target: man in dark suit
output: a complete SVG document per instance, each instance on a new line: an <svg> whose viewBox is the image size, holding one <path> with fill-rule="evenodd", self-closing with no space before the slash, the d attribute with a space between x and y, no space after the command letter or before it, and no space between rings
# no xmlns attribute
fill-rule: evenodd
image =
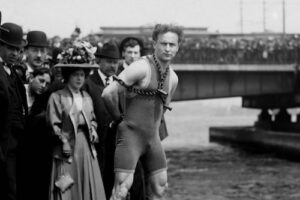
<svg viewBox="0 0 300 200"><path fill-rule="evenodd" d="M20 55L22 48L26 45L26 41L22 39L23 35L23 31L21 27L13 23L5 23L0 26L0 82L0 178L0 198L3 200L13 200L17 199L17 162L19 162L18 152L24 136L25 119L27 115L27 105L25 88L20 78L16 72L13 66L17 61Z"/></svg>
<svg viewBox="0 0 300 200"><path fill-rule="evenodd" d="M101 97L103 89L112 81L112 75L116 74L119 62L120 56L117 43L114 41L110 41L104 44L101 50L98 48L95 54L97 64L100 65L100 69L94 71L92 75L86 80L85 89L90 95L93 101L95 113L98 125L98 129L97 131L99 138L99 142L96 147L98 155L98 159L103 179L103 182L107 198L109 198L113 187L114 179L113 164L115 144L115 131L110 125L112 119L105 106L103 101Z"/></svg>
<svg viewBox="0 0 300 200"><path fill-rule="evenodd" d="M26 58L26 64L27 68L26 75L27 81L29 81L30 77L35 69L39 67L45 67L45 63L47 59L47 50L49 46L48 44L47 37L45 33L41 31L29 31L27 35L27 39L28 43L25 48Z"/></svg>

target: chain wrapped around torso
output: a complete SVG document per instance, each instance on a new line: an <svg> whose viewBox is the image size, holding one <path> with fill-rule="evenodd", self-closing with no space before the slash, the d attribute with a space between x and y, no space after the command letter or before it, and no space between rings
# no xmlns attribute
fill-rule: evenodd
<svg viewBox="0 0 300 200"><path fill-rule="evenodd" d="M120 79L116 76L113 76L114 80L118 81L119 84L123 86L130 92L131 92L144 96L151 96L160 95L164 103L164 101L168 94L167 92L163 90L164 83L167 76L169 72L169 65L164 72L163 72L162 68L158 62L156 57L153 53L153 58L155 65L156 68L158 72L158 88L154 90L152 89L143 89L137 88L133 86L130 86L126 84Z"/></svg>

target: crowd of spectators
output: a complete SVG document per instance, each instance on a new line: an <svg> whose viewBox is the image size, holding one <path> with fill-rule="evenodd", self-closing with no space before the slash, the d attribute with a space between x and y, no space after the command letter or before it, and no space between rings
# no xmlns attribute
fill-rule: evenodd
<svg viewBox="0 0 300 200"><path fill-rule="evenodd" d="M293 64L298 63L298 58L300 43L300 38L296 35L288 35L284 38L280 36L274 37L256 37L255 35L246 37L236 37L232 36L228 37L216 36L208 36L194 37L186 37L181 46L179 52L174 61L174 63L187 64ZM58 37L51 38L51 41L55 49L53 57L59 46L64 47L68 46L74 38L63 38L59 40L59 45L57 45L58 41ZM92 44L101 46L105 41L105 36L93 34L90 34L84 38ZM143 37L145 48L145 54L152 53L152 44L151 37L147 37ZM123 39L121 38L115 37L117 41Z"/></svg>
<svg viewBox="0 0 300 200"><path fill-rule="evenodd" d="M176 63L190 63L213 64L292 64L297 62L298 58L298 48L300 45L300 40L294 36L290 36L285 38L280 37L276 38L269 37L267 38L211 38L187 39L182 45L180 51L176 58Z"/></svg>

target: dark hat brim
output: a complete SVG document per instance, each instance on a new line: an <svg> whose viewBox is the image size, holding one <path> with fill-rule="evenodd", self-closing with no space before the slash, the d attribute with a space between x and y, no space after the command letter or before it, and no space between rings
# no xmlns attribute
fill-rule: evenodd
<svg viewBox="0 0 300 200"><path fill-rule="evenodd" d="M100 54L95 55L96 57L110 59L121 59L121 57L115 56L111 56L99 53Z"/></svg>
<svg viewBox="0 0 300 200"><path fill-rule="evenodd" d="M57 64L53 67L58 68L75 68L90 69L95 69L99 68L99 65L95 64L67 64L59 63Z"/></svg>
<svg viewBox="0 0 300 200"><path fill-rule="evenodd" d="M39 47L43 48L43 47L47 48L50 46L47 44L39 44L29 43L25 46L28 47Z"/></svg>
<svg viewBox="0 0 300 200"><path fill-rule="evenodd" d="M27 41L23 39L22 40L21 44L16 44L10 43L6 41L1 38L0 37L0 42L1 42L7 45L18 48L22 48L26 46L27 45Z"/></svg>

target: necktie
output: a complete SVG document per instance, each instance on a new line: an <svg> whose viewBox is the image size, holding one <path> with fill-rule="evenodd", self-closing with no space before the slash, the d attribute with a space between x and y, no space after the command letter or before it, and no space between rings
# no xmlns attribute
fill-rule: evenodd
<svg viewBox="0 0 300 200"><path fill-rule="evenodd" d="M105 79L105 86L108 86L109 84L109 79L108 75Z"/></svg>

